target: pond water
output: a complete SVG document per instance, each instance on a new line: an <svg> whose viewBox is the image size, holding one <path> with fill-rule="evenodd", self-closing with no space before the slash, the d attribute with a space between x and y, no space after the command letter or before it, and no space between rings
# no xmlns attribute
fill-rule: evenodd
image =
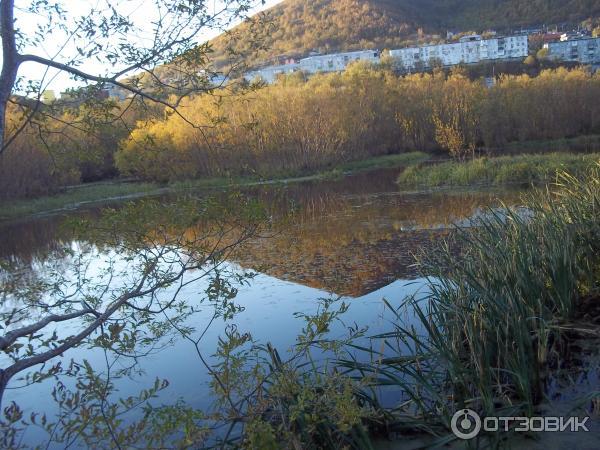
<svg viewBox="0 0 600 450"><path fill-rule="evenodd" d="M399 170L379 170L331 180L247 188L247 194L256 197L277 211L295 210L293 218L276 227L276 232L250 242L244 250L226 263L225 268L231 272L255 271L257 275L248 282L240 285L235 301L245 309L229 321L215 320L204 334L200 350L209 361L227 326L235 325L240 332L249 332L257 342L271 342L283 355L294 342L305 323L293 313L311 314L316 311L322 298L340 298L350 306L344 317L345 325L355 323L374 332L385 329L387 319L382 298L397 306L409 295L425 295L425 280L420 277L415 266L415 253L432 249L447 237L456 222L466 225L490 207L519 204L522 192L516 189L497 191L472 191L400 192L394 181ZM159 344L157 349L137 362L136 374L115 381L120 396L127 396L149 386L156 378L167 379L170 384L160 395L158 402L169 402L181 398L194 407L207 407L211 402L209 387L210 378L193 345L184 338ZM72 216L97 217L103 208L96 208L0 225L0 258L22 262L34 271L48 258L56 258L57 250L66 245L76 253L83 243L76 242L62 224ZM26 387L21 380L13 378L3 400L4 405L15 400L26 412L45 411L51 413L57 409L50 395L54 383L52 379ZM98 349L76 348L61 355L64 361L85 359L102 370L106 355ZM201 310L190 319L200 333L211 320L212 310ZM185 299L192 299L205 289L204 280L186 287L180 294ZM43 432L28 429L24 440L33 443L44 439ZM340 324L331 332L343 334L345 326ZM115 367L125 366L129 361L117 360ZM57 326L63 334L67 329Z"/></svg>

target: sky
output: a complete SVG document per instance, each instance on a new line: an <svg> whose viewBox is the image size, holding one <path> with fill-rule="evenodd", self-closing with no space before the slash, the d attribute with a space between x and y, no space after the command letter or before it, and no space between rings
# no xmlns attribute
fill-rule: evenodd
<svg viewBox="0 0 600 450"><path fill-rule="evenodd" d="M138 39L142 46L151 39L151 22L157 19L157 13L150 0L121 0L109 2L120 7L119 12L124 13L133 18L135 23L143 32L137 33L134 39ZM67 74L54 70L47 70L39 64L28 62L20 67L19 75L28 80L33 80L41 82L44 89L53 90L58 94L68 88L77 86L76 82ZM67 38L67 35L54 30L37 45L24 48L21 53L30 53L49 58L53 57L62 49L57 59L59 61L63 58L76 53L76 41ZM26 34L31 35L35 32L38 24L48 20L48 16L38 16L18 10L30 4L32 0L17 0L15 15L17 28ZM54 0L59 3L68 11L70 16L77 17L86 15L91 8L98 8L100 3L105 4L107 0ZM109 64L91 59L80 67L87 72L96 75L106 75L111 68ZM253 12L258 12L273 6L283 0L266 0L264 6L257 0L257 6ZM207 40L220 33L216 31L204 33L198 40ZM206 2L217 9L218 0Z"/></svg>

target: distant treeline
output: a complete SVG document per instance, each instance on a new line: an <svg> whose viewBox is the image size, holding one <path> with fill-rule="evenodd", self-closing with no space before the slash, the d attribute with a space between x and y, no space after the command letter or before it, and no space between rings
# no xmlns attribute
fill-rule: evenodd
<svg viewBox="0 0 600 450"><path fill-rule="evenodd" d="M313 170L351 160L395 152L444 149L460 159L480 148L499 148L511 142L556 139L600 132L600 75L591 75L584 69L542 71L538 77L518 76L501 76L491 88L481 80L471 80L458 70L446 76L443 72L397 77L390 72L356 64L344 73L317 76L305 81L299 76L291 76L244 97L200 97L187 100L181 105L185 115L205 127L198 129L188 126L180 116L172 115L165 120L140 123L121 147L115 159L120 172L148 179L165 181L205 176L257 173L263 175L294 173Z"/></svg>
<svg viewBox="0 0 600 450"><path fill-rule="evenodd" d="M168 114L134 105L127 107L113 104L111 114L88 111L85 106L63 113L62 120L31 126L0 160L0 197L35 195L50 192L65 184L104 178L120 174L149 180L168 181L209 176L259 175L264 176L295 174L331 167L343 162L384 154L418 150L431 151L443 149L457 158L465 158L478 149L514 148L521 142L558 139L600 133L600 74L592 75L585 68L543 70L536 78L525 75L501 75L491 87L481 79L472 79L460 70L398 77L388 70L357 64L343 73L315 76L305 81L299 73L283 79L274 85L234 95L228 91L186 99L181 103L180 114ZM42 141L39 125L55 131ZM14 123L19 124L19 111L14 111ZM120 119L109 123L109 116L114 119L116 110ZM77 127L67 126L63 122L75 123Z"/></svg>
<svg viewBox="0 0 600 450"><path fill-rule="evenodd" d="M19 197L31 197L54 193L67 185L113 178L119 175L114 159L120 142L128 137L129 133L135 126L137 121L158 113L161 109L156 110L138 101L117 103L112 101L99 101L91 99L81 103L53 105L33 104L29 107L23 107L10 104L7 113L7 137L16 136L9 146L0 156L0 199ZM23 125L29 120L28 125Z"/></svg>

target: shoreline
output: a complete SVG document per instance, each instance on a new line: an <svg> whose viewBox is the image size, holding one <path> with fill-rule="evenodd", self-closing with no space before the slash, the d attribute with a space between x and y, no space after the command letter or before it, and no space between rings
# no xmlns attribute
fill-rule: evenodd
<svg viewBox="0 0 600 450"><path fill-rule="evenodd" d="M398 187L404 192L431 192L445 190L479 189L535 185L552 181L546 174L532 175L539 164L556 165L555 169L573 169L563 159L577 159L580 165L583 160L594 160L600 153L582 154L563 152L486 157L459 162L422 152L405 153L384 155L345 163L336 167L305 174L280 174L267 179L255 176L217 177L181 181L167 184L119 179L69 186L64 191L54 195L28 199L8 200L0 203L0 223L5 223L58 214L91 206L197 190L225 189L296 183L337 178L380 169L391 169L408 168L398 179ZM486 161L493 163L487 176L482 177L469 167L475 164L487 164ZM509 169L512 173L499 181L494 179L497 171ZM513 171L511 166L514 160L519 160L520 171ZM468 174L459 182L455 179L466 170ZM514 178L522 170L523 179Z"/></svg>
<svg viewBox="0 0 600 450"><path fill-rule="evenodd" d="M400 188L472 187L477 186L503 186L511 184L520 184L535 185L546 184L556 179L556 173L564 171L576 175L581 175L600 161L600 152L580 154L568 152L553 152L542 154L531 154L509 155L490 157L484 156L479 158L441 162L437 164L424 164L410 166L398 176L397 182Z"/></svg>
<svg viewBox="0 0 600 450"><path fill-rule="evenodd" d="M345 163L333 168L309 174L278 176L267 179L256 177L215 177L203 179L188 180L167 184L151 182L123 180L115 180L69 186L62 192L54 195L28 199L7 200L0 203L0 223L8 222L57 214L91 205L124 201L201 189L225 189L240 187L296 183L317 180L333 179L372 170L408 166L432 160L432 156L422 152L410 152L406 153L386 155Z"/></svg>

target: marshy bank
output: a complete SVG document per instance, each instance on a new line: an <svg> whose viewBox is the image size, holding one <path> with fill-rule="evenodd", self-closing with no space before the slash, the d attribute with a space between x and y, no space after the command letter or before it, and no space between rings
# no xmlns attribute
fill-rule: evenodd
<svg viewBox="0 0 600 450"><path fill-rule="evenodd" d="M364 437L371 433L404 439L420 433L434 437L423 442L438 445L458 440L449 429L453 413L467 407L483 417L552 415L548 405L562 392L576 391L576 398L569 398L570 408L559 410L563 415L591 416L592 434L582 437L572 433L557 440L575 449L580 441L597 448L600 442L597 402L600 393L594 385L573 390L573 375L584 369L591 380L598 380L598 353L581 351L582 342L593 348L600 338L600 316L598 312L600 285L600 170L594 166L581 179L562 173L555 187L528 197L526 204L531 214L524 215L509 211L487 215L476 228L460 230L452 237L462 250L459 258L448 245L421 258L421 269L428 278L428 295L409 298L400 306L385 302L393 318L387 331L362 340L332 341L327 338L328 325L341 317L327 310L304 329L311 334L295 348L321 347L335 350L336 359L322 363L300 364L293 358L286 364L271 349L266 355L279 383L265 386L266 409L252 411L246 442L274 442L283 446L299 443L304 446L367 448ZM482 433L469 444L479 449L524 444L514 440L520 433ZM282 390L280 384L295 386L291 391Z"/></svg>
<svg viewBox="0 0 600 450"><path fill-rule="evenodd" d="M367 171L376 171L382 169L399 169L397 181L400 188L407 191L443 187L457 188L472 187L470 188L515 184L527 185L553 182L557 171L564 170L574 174L582 174L590 165L600 160L600 153L581 154L564 152L488 157L462 161L451 161L441 155L415 151L403 153L378 156L325 167L317 171L283 172L269 178L264 178L257 176L213 177L164 183L129 180L117 180L85 184L64 188L54 195L25 199L15 199L0 201L0 220L23 219L33 215L58 213L79 208L92 207L104 204L122 202L144 197L152 197L203 190L224 189L241 189L259 185L300 183L312 180L334 179Z"/></svg>
<svg viewBox="0 0 600 450"><path fill-rule="evenodd" d="M80 208L130 200L145 197L152 197L189 191L208 189L230 189L269 184L284 184L341 177L367 171L398 168L420 163L429 160L431 156L423 152L409 152L374 157L323 168L318 171L309 171L282 173L267 179L258 176L236 177L213 177L165 183L151 182L144 182L133 180L116 180L84 184L63 188L53 195L22 199L13 199L0 201L0 220L24 219L32 215L57 213Z"/></svg>
<svg viewBox="0 0 600 450"><path fill-rule="evenodd" d="M548 153L544 154L526 154L510 156L486 157L475 158L462 161L452 161L430 164L412 165L400 174L397 181L399 185L405 187L484 186L510 184L521 184L525 185L550 183L556 181L557 172L566 171L574 175L582 175L594 164L600 162L600 153L583 154L565 153Z"/></svg>

